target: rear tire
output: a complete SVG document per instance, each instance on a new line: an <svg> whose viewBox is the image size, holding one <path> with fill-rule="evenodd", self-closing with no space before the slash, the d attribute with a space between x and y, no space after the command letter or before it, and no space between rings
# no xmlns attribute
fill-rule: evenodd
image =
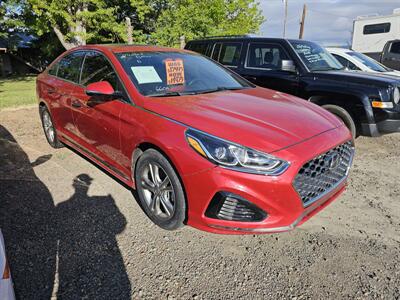
<svg viewBox="0 0 400 300"><path fill-rule="evenodd" d="M45 106L40 106L39 110L42 123L42 126L47 140L51 147L56 148L61 148L65 146L59 141L55 127L53 119L47 107Z"/></svg>
<svg viewBox="0 0 400 300"><path fill-rule="evenodd" d="M175 230L183 226L186 215L186 200L182 185L174 169L168 160L159 152L153 149L147 149L140 157L135 168L135 178L136 188L140 203L147 216L157 225L162 228L168 230Z"/></svg>
<svg viewBox="0 0 400 300"><path fill-rule="evenodd" d="M333 114L343 121L346 126L350 131L354 139L355 138L357 137L357 128L353 119L349 112L343 108L339 106L329 104L321 106Z"/></svg>

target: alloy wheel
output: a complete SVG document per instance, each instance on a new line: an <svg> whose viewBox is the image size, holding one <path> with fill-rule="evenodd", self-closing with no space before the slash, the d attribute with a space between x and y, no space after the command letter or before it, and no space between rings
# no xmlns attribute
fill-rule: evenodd
<svg viewBox="0 0 400 300"><path fill-rule="evenodd" d="M43 114L43 123L44 129L46 136L50 142L54 142L55 138L55 132L52 120L48 111L44 111Z"/></svg>
<svg viewBox="0 0 400 300"><path fill-rule="evenodd" d="M149 162L143 169L141 176L141 185L143 189L145 201L151 212L158 218L165 220L171 219L173 217L175 209L175 195L173 187L170 179L164 169L158 164L154 162Z"/></svg>

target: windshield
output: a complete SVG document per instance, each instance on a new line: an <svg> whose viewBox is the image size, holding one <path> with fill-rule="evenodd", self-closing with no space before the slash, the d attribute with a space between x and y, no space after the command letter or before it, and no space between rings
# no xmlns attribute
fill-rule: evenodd
<svg viewBox="0 0 400 300"><path fill-rule="evenodd" d="M369 68L375 71L380 72L386 72L389 70L384 67L384 66L380 64L376 61L369 57L361 53L357 52L349 52L345 53L353 57L360 62Z"/></svg>
<svg viewBox="0 0 400 300"><path fill-rule="evenodd" d="M238 90L252 87L249 83L234 73L220 66L209 59L197 54L184 53L178 52L131 52L127 53L120 53L116 55L140 93L146 96L177 96L191 94L207 93L224 90Z"/></svg>
<svg viewBox="0 0 400 300"><path fill-rule="evenodd" d="M343 66L329 53L324 48L317 44L312 42L302 41L289 41L303 62L307 67L311 71L322 71L339 70L343 69Z"/></svg>

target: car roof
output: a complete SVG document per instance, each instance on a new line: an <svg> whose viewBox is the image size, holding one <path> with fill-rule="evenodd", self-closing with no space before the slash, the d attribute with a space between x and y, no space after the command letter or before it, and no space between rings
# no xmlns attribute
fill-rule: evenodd
<svg viewBox="0 0 400 300"><path fill-rule="evenodd" d="M144 45L140 44L136 45L120 44L93 44L87 45L77 47L72 50L98 50L102 51L107 50L115 53L134 52L188 52L190 51L175 48L158 46L150 45Z"/></svg>
<svg viewBox="0 0 400 300"><path fill-rule="evenodd" d="M345 48L333 47L329 47L325 48L329 51L332 51L341 53L354 52L353 50Z"/></svg>

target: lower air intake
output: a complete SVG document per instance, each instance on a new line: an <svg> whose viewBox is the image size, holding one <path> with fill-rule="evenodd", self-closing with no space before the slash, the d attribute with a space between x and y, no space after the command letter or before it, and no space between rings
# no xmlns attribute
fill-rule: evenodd
<svg viewBox="0 0 400 300"><path fill-rule="evenodd" d="M266 218L267 214L262 210L255 205L244 199L236 195L228 193L223 192L216 194L216 195L211 202L206 212L206 216L212 218L231 221L250 222L255 222L264 220Z"/></svg>

